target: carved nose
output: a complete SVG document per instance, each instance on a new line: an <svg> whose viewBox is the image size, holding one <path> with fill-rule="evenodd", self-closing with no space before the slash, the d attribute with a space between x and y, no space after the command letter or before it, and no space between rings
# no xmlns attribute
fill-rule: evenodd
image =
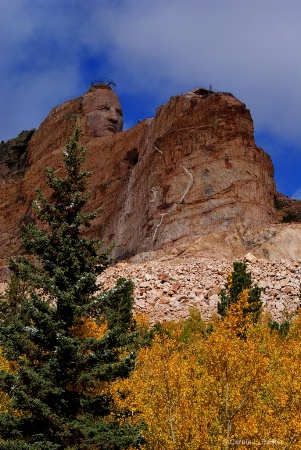
<svg viewBox="0 0 301 450"><path fill-rule="evenodd" d="M116 112L111 110L108 115L107 117L108 119L109 120L114 123L117 123L118 121L117 113Z"/></svg>

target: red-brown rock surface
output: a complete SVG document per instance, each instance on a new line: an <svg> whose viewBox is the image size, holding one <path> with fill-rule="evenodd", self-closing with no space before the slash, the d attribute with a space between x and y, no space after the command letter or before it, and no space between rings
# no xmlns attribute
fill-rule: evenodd
<svg viewBox="0 0 301 450"><path fill-rule="evenodd" d="M32 220L31 200L35 197L35 187L45 188L44 166L56 167L58 171L62 165L61 152L70 135L70 125L76 123L82 126L82 140L88 151L87 168L92 171L91 185L92 197L89 205L91 209L102 206L102 213L93 223L88 234L103 237L106 242L115 242L115 256L123 258L137 253L161 248L166 244L199 238L206 234L234 229L239 225L246 227L264 225L275 221L273 166L270 157L254 143L252 118L246 106L230 94L197 90L171 98L167 104L159 108L155 117L144 121L129 130L100 137L91 132L88 117L89 112L95 109L95 94L89 90L85 96L67 102L53 109L30 140L27 150L27 171L21 180L0 185L0 257L21 253L21 248L17 230L22 220Z"/></svg>

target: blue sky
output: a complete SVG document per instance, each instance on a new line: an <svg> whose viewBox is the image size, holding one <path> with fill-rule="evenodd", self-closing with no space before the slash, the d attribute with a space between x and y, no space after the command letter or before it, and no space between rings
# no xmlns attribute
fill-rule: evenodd
<svg viewBox="0 0 301 450"><path fill-rule="evenodd" d="M301 0L68 0L0 0L0 81L1 85L0 110L0 141L10 139L25 129L37 128L52 108L66 100L82 95L88 88L93 79L108 77L115 81L124 112L125 129L135 125L139 119L153 116L157 107L167 102L171 96L186 92L198 86L213 86L214 90L231 92L250 109L254 122L256 143L271 155L274 164L277 189L286 195L301 199L301 179L299 175L301 164L301 61L300 57L301 31Z"/></svg>

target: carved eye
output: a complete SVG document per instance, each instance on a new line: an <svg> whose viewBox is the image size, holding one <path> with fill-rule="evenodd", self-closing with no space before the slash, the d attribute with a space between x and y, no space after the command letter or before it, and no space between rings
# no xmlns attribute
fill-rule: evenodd
<svg viewBox="0 0 301 450"><path fill-rule="evenodd" d="M110 110L109 109L109 107L105 105L99 105L98 107L97 105L97 110L104 111Z"/></svg>
<svg viewBox="0 0 301 450"><path fill-rule="evenodd" d="M118 115L120 116L123 117L123 113L122 110L118 109L116 109L117 116Z"/></svg>

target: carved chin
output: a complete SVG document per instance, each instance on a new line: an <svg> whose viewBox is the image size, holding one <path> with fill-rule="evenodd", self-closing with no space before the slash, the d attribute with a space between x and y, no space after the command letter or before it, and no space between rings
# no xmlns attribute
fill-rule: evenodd
<svg viewBox="0 0 301 450"><path fill-rule="evenodd" d="M118 130L116 129L118 128L112 125L108 125L110 126L106 127L105 131L106 131L113 134L117 133Z"/></svg>
<svg viewBox="0 0 301 450"><path fill-rule="evenodd" d="M99 137L113 135L117 133L117 129L114 127L105 127L107 128L97 129L99 130L94 130L93 135L95 137Z"/></svg>

